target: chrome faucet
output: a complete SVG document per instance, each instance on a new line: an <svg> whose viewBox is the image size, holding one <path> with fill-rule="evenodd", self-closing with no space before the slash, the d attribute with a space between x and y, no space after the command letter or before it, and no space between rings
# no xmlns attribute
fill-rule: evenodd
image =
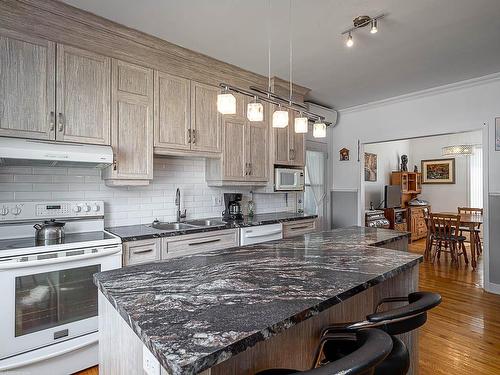
<svg viewBox="0 0 500 375"><path fill-rule="evenodd" d="M176 221L179 222L186 218L186 210L185 208L183 213L181 213L180 204L180 189L178 188L177 187L175 201L176 209L176 213L177 217Z"/></svg>

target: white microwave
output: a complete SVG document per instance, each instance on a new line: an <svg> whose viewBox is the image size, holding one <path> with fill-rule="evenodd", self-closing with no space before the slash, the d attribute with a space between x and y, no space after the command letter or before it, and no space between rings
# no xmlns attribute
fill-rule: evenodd
<svg viewBox="0 0 500 375"><path fill-rule="evenodd" d="M275 191L304 191L304 169L280 168L275 168Z"/></svg>

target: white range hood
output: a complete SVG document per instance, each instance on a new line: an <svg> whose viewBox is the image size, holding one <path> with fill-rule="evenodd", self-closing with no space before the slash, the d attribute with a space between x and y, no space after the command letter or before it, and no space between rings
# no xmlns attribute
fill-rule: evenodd
<svg viewBox="0 0 500 375"><path fill-rule="evenodd" d="M0 137L0 166L52 166L75 167L86 167L105 168L113 163L113 154L111 146L81 144L61 143L50 141L23 139Z"/></svg>

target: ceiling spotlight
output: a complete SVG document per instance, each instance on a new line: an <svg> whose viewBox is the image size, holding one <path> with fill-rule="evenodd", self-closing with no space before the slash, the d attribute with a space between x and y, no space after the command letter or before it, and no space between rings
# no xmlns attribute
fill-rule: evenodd
<svg viewBox="0 0 500 375"><path fill-rule="evenodd" d="M346 46L348 47L352 47L354 43L353 40L352 35L349 31L348 37L346 42Z"/></svg>
<svg viewBox="0 0 500 375"><path fill-rule="evenodd" d="M377 22L377 19L372 19L371 23L371 27L370 32L372 34L374 34L378 32Z"/></svg>

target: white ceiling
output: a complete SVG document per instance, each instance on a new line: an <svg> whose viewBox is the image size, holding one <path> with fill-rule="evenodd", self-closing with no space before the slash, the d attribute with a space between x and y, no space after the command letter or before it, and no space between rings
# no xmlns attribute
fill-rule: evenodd
<svg viewBox="0 0 500 375"><path fill-rule="evenodd" d="M493 73L500 71L500 0L293 0L292 22L293 48L293 81L312 89L311 95L314 99L339 109ZM267 76L267 0L105 0L63 0L67 3L177 44ZM287 79L289 70L288 43L288 0L272 0L272 74ZM379 23L379 33L370 35L368 28L354 33L355 45L348 50L340 33L349 26L355 16L365 14L373 16L382 12L390 14Z"/></svg>

